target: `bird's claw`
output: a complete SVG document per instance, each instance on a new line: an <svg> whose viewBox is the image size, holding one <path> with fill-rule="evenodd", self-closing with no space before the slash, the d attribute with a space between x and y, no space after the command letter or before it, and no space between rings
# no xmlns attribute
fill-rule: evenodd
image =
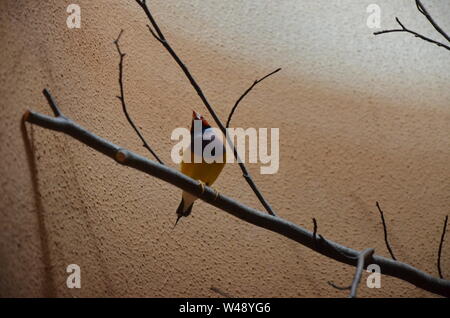
<svg viewBox="0 0 450 318"><path fill-rule="evenodd" d="M216 189L212 188L214 190L215 198L214 196L214 201L217 200L218 196L219 198L219 193Z"/></svg>
<svg viewBox="0 0 450 318"><path fill-rule="evenodd" d="M200 195L204 195L203 194L205 191L205 184L204 182L199 180L199 185L201 189L201 191Z"/></svg>
<svg viewBox="0 0 450 318"><path fill-rule="evenodd" d="M200 195L203 195L205 191L205 188L206 184L202 181L198 180L199 182L199 187L201 188L201 192ZM215 196L214 197L214 202L219 196L219 192L215 189L211 187L211 188L214 192Z"/></svg>

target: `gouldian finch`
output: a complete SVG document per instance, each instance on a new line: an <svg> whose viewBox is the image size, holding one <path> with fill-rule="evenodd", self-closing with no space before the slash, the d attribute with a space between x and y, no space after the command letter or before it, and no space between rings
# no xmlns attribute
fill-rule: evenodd
<svg viewBox="0 0 450 318"><path fill-rule="evenodd" d="M191 127L191 138L190 145L184 151L187 153L183 153L180 169L182 173L200 182L200 186L204 189L204 185L211 186L217 179L225 165L225 148L223 145L223 138L217 135L219 132L211 127L204 117L193 110L193 115ZM186 217L190 215L194 202L199 198L183 190L182 198L176 213L178 215L174 228L182 216ZM217 160L213 162L206 163L204 151L205 147L215 140L216 143L220 141L220 146L222 150L222 154L218 153L218 157L222 156L221 161ZM202 129L194 129L196 120L199 124L201 121L201 126L197 123L197 127ZM194 147L194 143L196 143L202 147ZM213 150L211 155L215 155Z"/></svg>

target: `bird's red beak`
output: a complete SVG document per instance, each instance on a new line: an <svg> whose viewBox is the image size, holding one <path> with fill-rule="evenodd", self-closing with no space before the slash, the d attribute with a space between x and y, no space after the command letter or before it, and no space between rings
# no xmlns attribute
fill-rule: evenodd
<svg viewBox="0 0 450 318"><path fill-rule="evenodd" d="M198 113L194 110L193 111L193 120L200 120L202 121L202 125L206 127L211 127L207 121L202 115Z"/></svg>

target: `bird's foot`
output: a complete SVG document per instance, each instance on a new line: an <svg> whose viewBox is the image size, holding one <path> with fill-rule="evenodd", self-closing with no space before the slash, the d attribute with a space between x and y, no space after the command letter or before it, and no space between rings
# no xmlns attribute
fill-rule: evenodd
<svg viewBox="0 0 450 318"><path fill-rule="evenodd" d="M199 185L200 189L201 187L201 191L200 195L203 195L205 191L205 187L206 185L203 181L199 180L198 179ZM219 196L219 192L215 189L211 187L211 188L214 192L214 202Z"/></svg>
<svg viewBox="0 0 450 318"><path fill-rule="evenodd" d="M205 191L205 183L203 181L199 180L198 179L199 185L200 189L201 187L201 191L200 195L204 195L203 194Z"/></svg>
<svg viewBox="0 0 450 318"><path fill-rule="evenodd" d="M215 188L211 188L214 192L215 195L214 200L214 201L217 200L218 196L219 198L219 193Z"/></svg>
<svg viewBox="0 0 450 318"><path fill-rule="evenodd" d="M202 195L204 192L205 194L205 188L206 184L203 181L199 180L198 181L198 185L202 190L203 191L199 194ZM214 201L216 201L219 196L219 191L218 191L212 187L211 188L214 192Z"/></svg>

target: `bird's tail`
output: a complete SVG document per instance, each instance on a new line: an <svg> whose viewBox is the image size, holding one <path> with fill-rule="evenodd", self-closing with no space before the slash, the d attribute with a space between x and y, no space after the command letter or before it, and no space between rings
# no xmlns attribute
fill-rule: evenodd
<svg viewBox="0 0 450 318"><path fill-rule="evenodd" d="M183 197L176 211L177 216L178 216L175 224L174 227L176 226L178 222L181 217L186 217L190 215L191 214L194 202L193 202L188 206L186 208L185 203Z"/></svg>

